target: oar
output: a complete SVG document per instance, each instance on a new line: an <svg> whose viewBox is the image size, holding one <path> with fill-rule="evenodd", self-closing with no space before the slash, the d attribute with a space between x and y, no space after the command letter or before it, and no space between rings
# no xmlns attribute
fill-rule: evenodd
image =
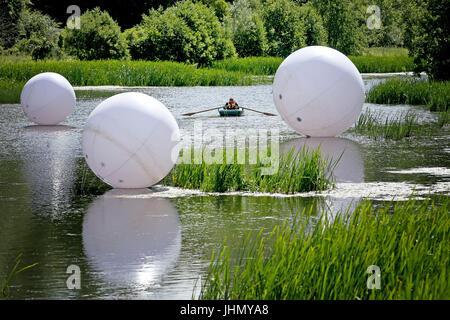
<svg viewBox="0 0 450 320"><path fill-rule="evenodd" d="M265 112L263 112L256 110L245 107L240 107L240 108L249 110L255 112L263 114L269 116L276 116L276 115L271 113Z"/></svg>
<svg viewBox="0 0 450 320"><path fill-rule="evenodd" d="M181 114L184 116L191 116L195 114L201 113L209 111L216 110L221 107L217 107L209 109L196 112Z"/></svg>

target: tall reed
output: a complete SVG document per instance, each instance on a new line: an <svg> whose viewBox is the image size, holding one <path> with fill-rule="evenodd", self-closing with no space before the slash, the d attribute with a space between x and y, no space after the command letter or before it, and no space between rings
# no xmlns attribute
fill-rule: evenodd
<svg viewBox="0 0 450 320"><path fill-rule="evenodd" d="M273 174L262 175L262 169L268 166L258 157L256 164L239 164L235 162L231 164L224 163L216 164L207 164L203 162L199 164L177 164L163 183L179 187L191 189L197 189L208 192L244 191L257 192L284 193L288 194L300 192L321 191L332 187L334 183L332 171L339 160L329 160L327 156L322 154L320 149L310 149L304 147L296 154L293 149L288 153L279 155L279 164Z"/></svg>
<svg viewBox="0 0 450 320"><path fill-rule="evenodd" d="M450 299L450 285L448 272L450 244L449 232L450 220L449 210L450 202L449 197L442 197L436 202L430 199L423 201L412 200L400 203L388 203L378 208L367 200L357 206L354 212L341 212L331 219L328 212L324 213L319 220L305 209L292 224L285 221L281 227L275 227L269 237L265 238L261 232L254 238L250 234L238 245L225 243L212 257L200 294L200 299L245 299L256 300L305 299L309 300L350 299ZM375 265L380 268L380 289L369 289L367 285L369 279L368 268Z"/></svg>
<svg viewBox="0 0 450 320"><path fill-rule="evenodd" d="M383 82L372 88L368 93L366 99L367 102L381 104L400 104L423 105L427 106L432 111L447 111L450 103L450 82L424 81L420 81L397 78Z"/></svg>

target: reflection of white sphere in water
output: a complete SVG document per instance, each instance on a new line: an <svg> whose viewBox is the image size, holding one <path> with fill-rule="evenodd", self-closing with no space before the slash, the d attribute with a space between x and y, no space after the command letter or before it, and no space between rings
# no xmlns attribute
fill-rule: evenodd
<svg viewBox="0 0 450 320"><path fill-rule="evenodd" d="M84 250L92 266L98 271L102 272L106 279L120 285L146 285L157 282L172 268L178 257L181 247L181 226L176 210L168 199L153 197L150 189L121 190L115 189L107 192L102 196L98 198L90 205L84 218L82 231Z"/></svg>
<svg viewBox="0 0 450 320"><path fill-rule="evenodd" d="M131 92L116 95L107 99L98 105L90 115L85 126L83 134L83 152L88 165L97 176L105 182L116 188L143 188L151 186L165 177L172 168L178 157L180 135L178 125L172 114L162 103L150 96L140 93Z"/></svg>
<svg viewBox="0 0 450 320"><path fill-rule="evenodd" d="M289 55L282 63L276 73L273 85L273 99L279 114L288 125L301 134L317 137L329 137L339 135L350 127L357 119L360 113L365 99L364 86L361 75L351 60L338 51L327 47L317 46L303 48Z"/></svg>
<svg viewBox="0 0 450 320"><path fill-rule="evenodd" d="M45 125L55 125L65 120L74 110L76 101L76 97L73 88L67 79L57 73L47 72L36 75L31 78L25 85L21 93L21 104L24 112L28 118L36 124Z"/></svg>
<svg viewBox="0 0 450 320"><path fill-rule="evenodd" d="M337 165L333 171L333 174L337 182L352 182L357 183L364 182L364 165L359 145L355 142L347 139L335 137L325 137L323 138L301 138L283 143L280 147L281 152L285 153L292 149L298 152L305 146L310 149L316 149L320 147L322 157L328 156L328 159L336 160L340 159Z"/></svg>

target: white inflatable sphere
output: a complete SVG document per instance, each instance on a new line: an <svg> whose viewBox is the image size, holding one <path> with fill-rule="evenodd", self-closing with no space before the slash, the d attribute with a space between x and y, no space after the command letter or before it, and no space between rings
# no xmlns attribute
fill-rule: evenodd
<svg viewBox="0 0 450 320"><path fill-rule="evenodd" d="M59 74L50 72L46 72L37 75L31 78L25 85L21 93L21 103L23 111L28 118L35 123L41 125L55 125L65 120L73 111L75 107L76 99L75 93L73 87L66 78Z"/></svg>
<svg viewBox="0 0 450 320"><path fill-rule="evenodd" d="M357 119L361 111L365 98L363 81L358 69L345 55L331 48L319 46L310 46L298 50L287 57L279 67L276 73L273 85L273 99L279 114L288 125L299 133L314 137L329 137L338 135L347 130Z"/></svg>
<svg viewBox="0 0 450 320"><path fill-rule="evenodd" d="M146 188L158 182L166 176L172 168L178 158L180 135L178 124L169 110L160 102L154 98L142 93L130 92L116 95L105 100L96 107L90 115L84 128L82 145L84 156L89 166L96 175L105 182L115 188Z"/></svg>

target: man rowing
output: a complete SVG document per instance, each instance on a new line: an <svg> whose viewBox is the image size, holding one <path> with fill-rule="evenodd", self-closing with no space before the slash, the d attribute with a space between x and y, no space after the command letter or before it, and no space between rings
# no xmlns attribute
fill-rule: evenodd
<svg viewBox="0 0 450 320"><path fill-rule="evenodd" d="M229 101L226 103L224 109L239 109L239 106L237 102L231 97L230 97Z"/></svg>

